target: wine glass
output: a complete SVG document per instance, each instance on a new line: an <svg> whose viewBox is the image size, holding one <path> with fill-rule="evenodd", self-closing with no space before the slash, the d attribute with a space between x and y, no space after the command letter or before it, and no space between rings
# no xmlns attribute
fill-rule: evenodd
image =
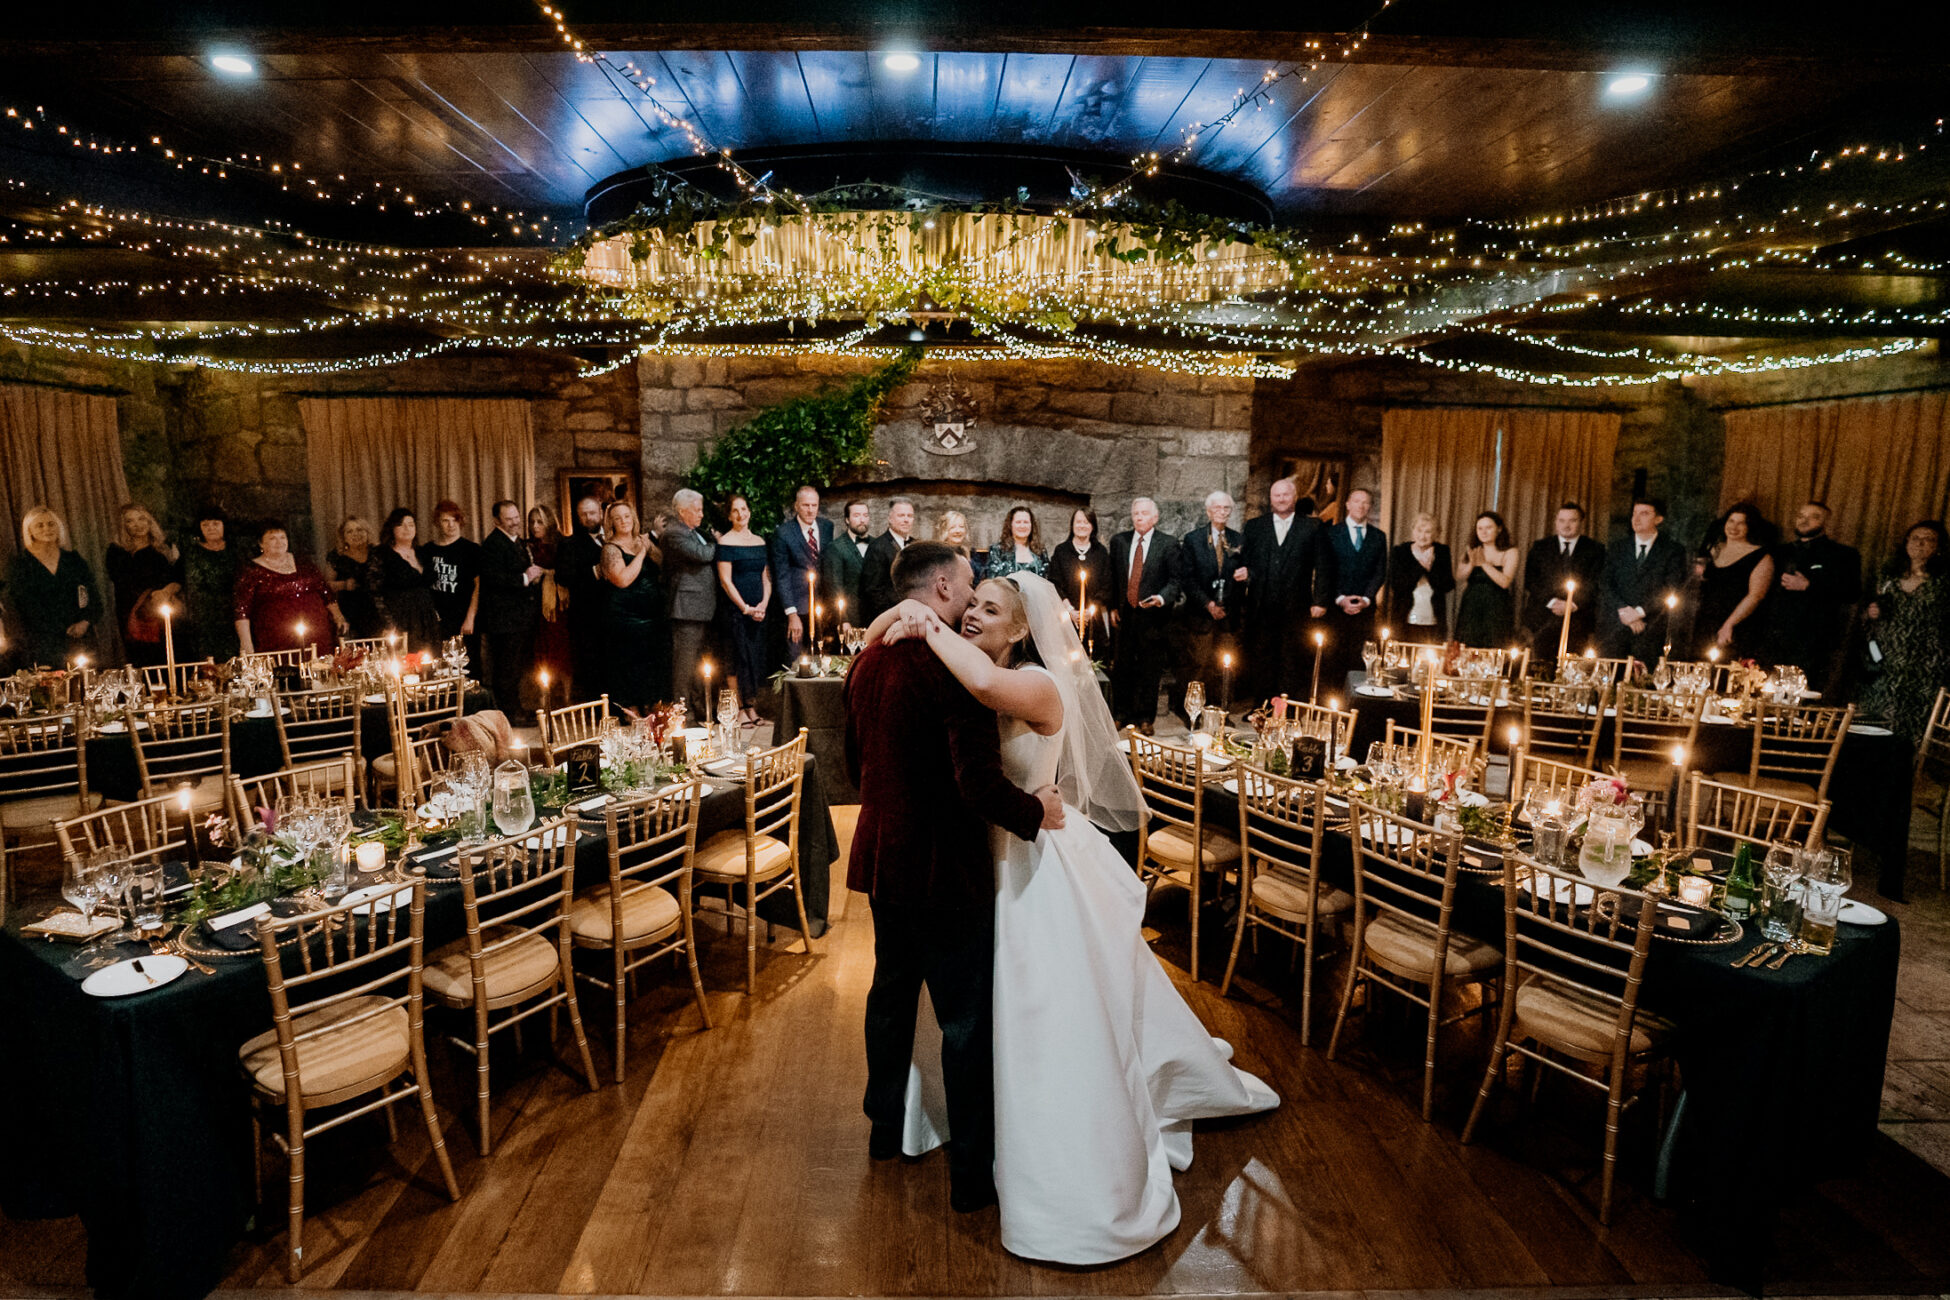
<svg viewBox="0 0 1950 1300"><path fill-rule="evenodd" d="M100 849L85 857L72 854L65 863L62 884L62 896L80 912L86 924L92 926L95 909L104 899L104 866L115 858L116 850ZM114 958L105 943L96 942L88 945L81 953L81 965L91 969L110 963Z"/></svg>
<svg viewBox="0 0 1950 1300"><path fill-rule="evenodd" d="M1362 649L1362 658L1367 677L1372 680L1376 661L1380 656L1376 640L1365 640Z"/></svg>
<svg viewBox="0 0 1950 1300"><path fill-rule="evenodd" d="M724 747L723 752L730 754L735 733L734 729L738 713L738 697L735 690L727 688L720 691L717 701L717 719L721 732Z"/></svg>
<svg viewBox="0 0 1950 1300"><path fill-rule="evenodd" d="M1188 717L1190 730L1194 732L1198 730L1201 717L1204 711L1206 695L1203 680L1194 680L1186 683L1184 695L1184 707Z"/></svg>

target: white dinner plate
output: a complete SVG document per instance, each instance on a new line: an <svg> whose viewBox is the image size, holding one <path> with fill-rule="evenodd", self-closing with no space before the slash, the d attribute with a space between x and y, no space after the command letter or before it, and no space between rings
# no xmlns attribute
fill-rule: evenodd
<svg viewBox="0 0 1950 1300"><path fill-rule="evenodd" d="M383 914L390 911L397 905L404 905L410 901L411 886L394 883L369 886L348 892L340 901L341 906L358 904L352 908L355 915L365 915L369 913Z"/></svg>
<svg viewBox="0 0 1950 1300"><path fill-rule="evenodd" d="M1712 725L1728 726L1735 725L1733 720L1716 711L1703 713L1701 722Z"/></svg>
<svg viewBox="0 0 1950 1300"><path fill-rule="evenodd" d="M1127 738L1120 738L1116 743L1116 748L1121 752L1128 754L1130 750L1129 742Z"/></svg>
<svg viewBox="0 0 1950 1300"><path fill-rule="evenodd" d="M1844 899L1841 905L1838 917L1840 921L1861 926L1876 926L1884 924L1888 918L1884 912L1868 904L1851 899Z"/></svg>
<svg viewBox="0 0 1950 1300"><path fill-rule="evenodd" d="M1474 791L1467 791L1460 796L1458 801L1461 806L1476 808L1488 807L1490 801L1486 794Z"/></svg>
<svg viewBox="0 0 1950 1300"><path fill-rule="evenodd" d="M1365 696L1381 698L1393 698L1394 694L1393 688L1363 684L1354 688L1354 693Z"/></svg>
<svg viewBox="0 0 1950 1300"><path fill-rule="evenodd" d="M1596 894L1594 887L1587 884L1551 877L1555 901L1562 902L1568 901L1577 906L1589 906L1594 902ZM1520 887L1526 892L1535 893L1534 882L1536 878L1527 876L1520 883Z"/></svg>
<svg viewBox="0 0 1950 1300"><path fill-rule="evenodd" d="M1230 756L1208 749L1203 760L1205 768L1222 770L1232 766L1233 760Z"/></svg>
<svg viewBox="0 0 1950 1300"><path fill-rule="evenodd" d="M84 980L81 987L84 992L97 997L121 997L145 992L166 984L181 976L188 968L188 962L178 955L151 955L123 961L94 972Z"/></svg>
<svg viewBox="0 0 1950 1300"><path fill-rule="evenodd" d="M702 764L703 771L713 775L742 779L745 773L745 759L741 756L729 756L711 760Z"/></svg>
<svg viewBox="0 0 1950 1300"><path fill-rule="evenodd" d="M1239 794L1239 788L1237 779L1232 777L1227 777L1219 784L1226 792L1235 796Z"/></svg>
<svg viewBox="0 0 1950 1300"><path fill-rule="evenodd" d="M267 719L273 716L269 707L255 707L241 716L246 718L259 719ZM279 710L286 716L290 716L290 710L286 707Z"/></svg>
<svg viewBox="0 0 1950 1300"><path fill-rule="evenodd" d="M1858 724L1851 725L1848 729L1850 733L1867 736L1889 736L1894 733L1890 728L1869 724Z"/></svg>
<svg viewBox="0 0 1950 1300"><path fill-rule="evenodd" d="M1360 765L1351 755L1344 754L1335 760L1335 768L1339 771L1349 771Z"/></svg>
<svg viewBox="0 0 1950 1300"><path fill-rule="evenodd" d="M1390 845L1402 845L1412 842L1413 832L1406 828L1389 823L1380 823L1383 840ZM1373 831L1376 824L1364 822L1361 828L1362 837L1372 842L1374 838Z"/></svg>
<svg viewBox="0 0 1950 1300"><path fill-rule="evenodd" d="M127 724L120 720L116 719L101 724L94 729L99 734L122 734L128 730ZM141 719L137 719L134 726L139 730L148 730L149 724Z"/></svg>
<svg viewBox="0 0 1950 1300"><path fill-rule="evenodd" d="M1631 841L1630 848L1634 857L1641 857L1650 855L1653 847L1647 842L1641 839L1636 838Z"/></svg>
<svg viewBox="0 0 1950 1300"><path fill-rule="evenodd" d="M1596 706L1587 704L1579 706L1579 712L1586 715L1592 715ZM1616 707L1608 707L1604 709L1604 716L1609 717L1616 717Z"/></svg>
<svg viewBox="0 0 1950 1300"><path fill-rule="evenodd" d="M368 704L379 704L385 702L385 697L383 693L367 694L362 697L362 702Z"/></svg>

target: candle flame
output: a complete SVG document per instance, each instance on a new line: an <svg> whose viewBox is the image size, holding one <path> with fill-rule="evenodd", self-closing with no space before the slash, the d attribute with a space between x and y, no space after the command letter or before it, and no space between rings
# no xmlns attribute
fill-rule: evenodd
<svg viewBox="0 0 1950 1300"><path fill-rule="evenodd" d="M1324 646L1324 633L1317 630L1314 634L1314 640L1317 648Z"/></svg>
<svg viewBox="0 0 1950 1300"><path fill-rule="evenodd" d="M1669 594L1665 598L1665 604L1669 610L1675 608L1678 602L1678 598L1676 594Z"/></svg>
<svg viewBox="0 0 1950 1300"><path fill-rule="evenodd" d="M1676 766L1683 766L1686 759L1686 748L1682 745L1674 745L1671 750L1671 761Z"/></svg>
<svg viewBox="0 0 1950 1300"><path fill-rule="evenodd" d="M1520 742L1522 737L1522 733L1520 728L1514 725L1508 728L1507 737L1510 745L1515 748Z"/></svg>
<svg viewBox="0 0 1950 1300"><path fill-rule="evenodd" d="M544 667L539 674L539 680L544 689L548 687L551 679L549 671Z"/></svg>
<svg viewBox="0 0 1950 1300"><path fill-rule="evenodd" d="M170 619L173 614L173 607L167 603L163 603L160 607L159 611L162 617L166 620Z"/></svg>

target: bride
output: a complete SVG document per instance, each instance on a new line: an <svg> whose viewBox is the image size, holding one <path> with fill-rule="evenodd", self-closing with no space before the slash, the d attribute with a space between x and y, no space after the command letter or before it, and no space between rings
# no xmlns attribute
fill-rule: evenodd
<svg viewBox="0 0 1950 1300"><path fill-rule="evenodd" d="M1140 795L1061 597L1045 579L1021 573L981 583L958 631L912 600L880 616L869 637L920 636L969 692L999 715L1003 766L1010 779L1030 790L1056 781L1068 806L1084 815L1027 843L997 832L991 836L997 863L994 989L995 1177L1004 1247L1022 1257L1075 1265L1103 1264L1135 1254L1172 1232L1180 1218L1171 1172L1192 1162L1192 1120L1271 1109L1280 1100L1262 1081L1230 1065L1230 1046L1209 1036L1146 945L1140 930L1147 891L1096 825L1133 831L1143 813ZM939 1035L922 1024L908 1091L904 1153L920 1155L948 1139L938 1060ZM920 1017L933 1019L924 997Z"/></svg>

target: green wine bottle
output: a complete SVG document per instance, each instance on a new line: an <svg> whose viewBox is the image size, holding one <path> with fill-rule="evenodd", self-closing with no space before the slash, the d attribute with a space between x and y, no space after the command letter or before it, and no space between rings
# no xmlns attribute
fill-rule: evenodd
<svg viewBox="0 0 1950 1300"><path fill-rule="evenodd" d="M1759 899L1760 891L1751 845L1744 842L1737 847L1732 868L1728 876L1724 892L1724 910L1727 916L1736 919L1745 919L1753 913Z"/></svg>

